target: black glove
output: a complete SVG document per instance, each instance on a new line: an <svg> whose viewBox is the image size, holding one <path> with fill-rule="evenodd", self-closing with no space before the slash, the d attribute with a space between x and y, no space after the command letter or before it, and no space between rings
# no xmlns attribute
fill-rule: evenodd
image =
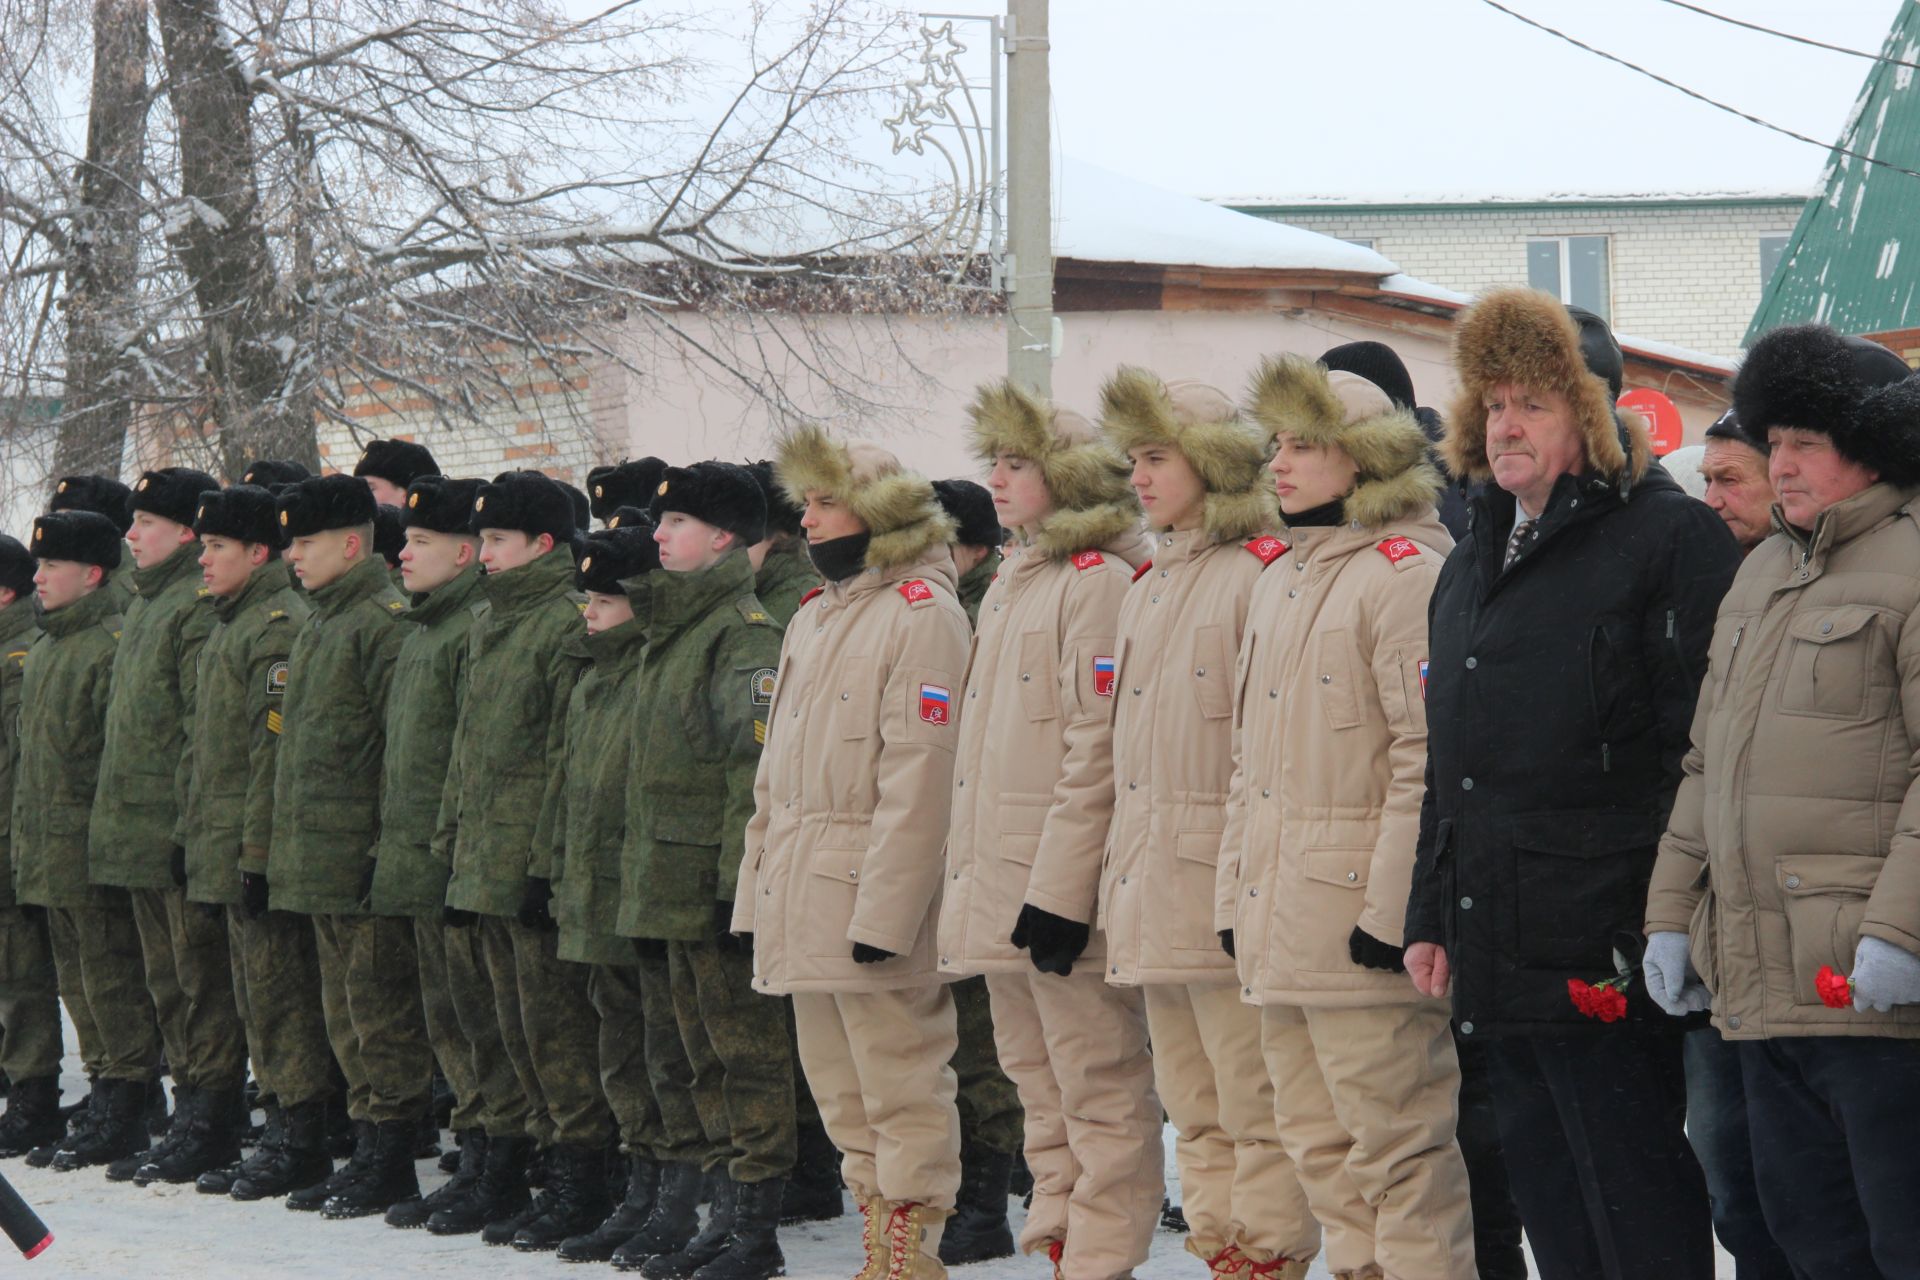
<svg viewBox="0 0 1920 1280"><path fill-rule="evenodd" d="M1369 934L1356 925L1349 936L1348 947L1351 960L1356 964L1367 968L1392 972L1405 972L1404 948L1387 944Z"/></svg>
<svg viewBox="0 0 1920 1280"><path fill-rule="evenodd" d="M1237 958L1235 947L1235 932L1231 929L1217 931L1221 948L1230 958Z"/></svg>
<svg viewBox="0 0 1920 1280"><path fill-rule="evenodd" d="M1063 976L1071 975L1073 961L1083 953L1090 940L1091 930L1089 925L1071 921L1030 904L1023 904L1010 940L1014 947L1028 950L1036 971Z"/></svg>
<svg viewBox="0 0 1920 1280"><path fill-rule="evenodd" d="M175 845L171 851L170 860L170 871L173 882L176 886L185 887L188 881L186 858L186 851L183 846Z"/></svg>
<svg viewBox="0 0 1920 1280"><path fill-rule="evenodd" d="M550 879L530 875L526 880L521 903L517 915L519 923L527 929L544 932L553 930L558 927L551 912L552 888Z"/></svg>
<svg viewBox="0 0 1920 1280"><path fill-rule="evenodd" d="M459 909L449 906L443 906L441 917L443 926L455 928L468 928L474 926L477 922L477 915L472 912Z"/></svg>
<svg viewBox="0 0 1920 1280"><path fill-rule="evenodd" d="M370 905L372 896L377 864L373 858L369 857L364 868L359 889L358 901L364 908Z"/></svg>
<svg viewBox="0 0 1920 1280"><path fill-rule="evenodd" d="M266 874L242 871L241 876L242 902L243 915L249 920L259 920L269 911L269 882Z"/></svg>
<svg viewBox="0 0 1920 1280"><path fill-rule="evenodd" d="M667 945L664 939L644 938L634 938L633 944L636 955L641 959L654 960L664 960L667 955Z"/></svg>
<svg viewBox="0 0 1920 1280"><path fill-rule="evenodd" d="M880 948L857 942L852 946L852 959L859 964L873 964L897 958L897 954Z"/></svg>

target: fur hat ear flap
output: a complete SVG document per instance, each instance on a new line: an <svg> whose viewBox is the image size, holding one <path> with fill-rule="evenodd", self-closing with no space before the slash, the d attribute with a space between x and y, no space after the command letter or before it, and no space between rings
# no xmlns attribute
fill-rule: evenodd
<svg viewBox="0 0 1920 1280"><path fill-rule="evenodd" d="M356 528L374 523L376 503L365 480L336 473L308 479L281 491L277 499L282 535L288 540L331 530Z"/></svg>
<svg viewBox="0 0 1920 1280"><path fill-rule="evenodd" d="M1877 473L1881 481L1901 489L1920 484L1920 374L1873 390L1866 396L1853 422L1844 430L1833 433L1835 447L1847 457Z"/></svg>

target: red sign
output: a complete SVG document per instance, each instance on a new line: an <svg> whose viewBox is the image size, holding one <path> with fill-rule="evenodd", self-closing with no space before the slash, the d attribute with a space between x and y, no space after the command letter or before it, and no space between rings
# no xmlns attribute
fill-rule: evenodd
<svg viewBox="0 0 1920 1280"><path fill-rule="evenodd" d="M1636 411L1646 419L1650 427L1652 452L1656 457L1663 456L1681 447L1683 440L1683 425L1679 410L1665 394L1649 388L1636 388L1622 395L1617 403L1619 407Z"/></svg>

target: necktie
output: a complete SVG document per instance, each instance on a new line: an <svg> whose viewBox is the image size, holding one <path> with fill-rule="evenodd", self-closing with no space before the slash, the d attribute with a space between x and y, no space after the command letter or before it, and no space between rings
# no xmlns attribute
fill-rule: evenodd
<svg viewBox="0 0 1920 1280"><path fill-rule="evenodd" d="M1503 570L1510 568L1523 552L1533 544L1537 535L1537 519L1526 519L1519 522L1515 527L1507 545L1503 566Z"/></svg>

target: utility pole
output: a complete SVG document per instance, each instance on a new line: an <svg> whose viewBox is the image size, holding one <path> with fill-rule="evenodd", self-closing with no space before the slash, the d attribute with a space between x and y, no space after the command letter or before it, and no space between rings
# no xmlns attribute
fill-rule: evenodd
<svg viewBox="0 0 1920 1280"><path fill-rule="evenodd" d="M1012 381L1044 396L1051 396L1053 258L1051 238L1050 105L1048 0L1008 0L1008 238L1008 374Z"/></svg>

